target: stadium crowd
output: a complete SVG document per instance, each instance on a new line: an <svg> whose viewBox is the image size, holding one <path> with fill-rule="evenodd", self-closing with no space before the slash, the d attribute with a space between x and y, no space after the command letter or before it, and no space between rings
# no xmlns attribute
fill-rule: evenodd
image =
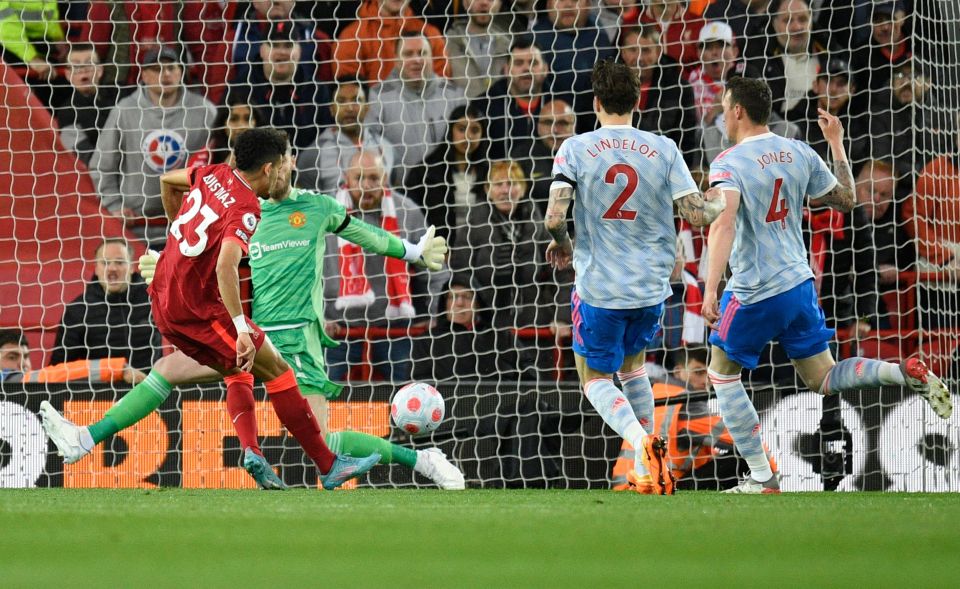
<svg viewBox="0 0 960 589"><path fill-rule="evenodd" d="M376 299L360 308L339 299L338 285L343 276L335 237L328 243L325 267L327 332L349 343L328 357L334 378L357 378L356 364L370 361L378 377L406 380L574 378L571 359L561 351L570 337L571 272L553 271L543 257L549 238L542 226L554 157L565 138L595 127L589 71L599 59L617 59L635 69L643 85L634 124L673 139L704 189L708 162L730 146L719 105L725 81L731 74L764 78L774 91L773 132L808 142L826 159L827 145L815 120L818 107L840 117L847 132L859 206L850 214L809 209L806 216L811 257L822 301L833 324L861 336L902 325L896 298L901 271L960 269L955 199L960 196L955 121L944 115L931 76L914 57L910 1L885 2L780 0L477 0L322 2L285 0L140 2L0 0L2 60L18 69L59 124L62 143L90 172L105 211L122 219L127 229L154 248L162 249L166 233L158 177L184 165L228 161L231 142L246 129L265 124L286 130L296 150L299 186L354 200L358 215L380 226L380 201L389 194L401 210L400 231L415 236L431 223L451 242L450 272L432 277L415 272L410 284L414 307L399 317L388 313L384 260L370 255L366 264ZM157 347L156 332L140 324L148 306L142 282L124 266L124 290L111 291L99 272L82 299L68 306L54 362L123 356L135 367L148 367ZM682 223L660 349L650 361L672 368L669 351L705 343L706 326L699 315L706 241L703 231ZM921 289L920 296L955 309L955 293L934 284ZM93 322L108 331L95 346L75 331ZM127 256L121 245L108 243L98 253L98 264ZM128 330L115 325L122 312L130 318Z"/></svg>

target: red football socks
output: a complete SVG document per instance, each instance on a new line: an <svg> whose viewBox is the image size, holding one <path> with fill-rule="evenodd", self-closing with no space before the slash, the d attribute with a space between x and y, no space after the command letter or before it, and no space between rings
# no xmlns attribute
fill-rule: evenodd
<svg viewBox="0 0 960 589"><path fill-rule="evenodd" d="M254 453L263 456L258 440L258 429L256 421L255 401L253 393L254 376L249 373L240 373L223 378L227 386L226 404L230 416L235 430L240 440L242 448L251 448Z"/></svg>
<svg viewBox="0 0 960 589"><path fill-rule="evenodd" d="M319 425L307 401L300 393L293 371L289 370L275 379L265 383L267 393L277 415L284 426L295 438L315 463L322 474L329 472L335 458L323 439Z"/></svg>

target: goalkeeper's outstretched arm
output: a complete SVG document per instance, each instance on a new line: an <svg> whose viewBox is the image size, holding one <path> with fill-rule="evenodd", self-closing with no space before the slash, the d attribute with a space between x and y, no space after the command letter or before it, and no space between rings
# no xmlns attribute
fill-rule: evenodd
<svg viewBox="0 0 960 589"><path fill-rule="evenodd" d="M365 250L378 254L401 259L420 267L435 271L441 269L448 250L445 238L435 235L435 226L430 226L422 238L416 244L396 236L380 228L355 218L347 216L343 222L333 232L346 240L359 246Z"/></svg>

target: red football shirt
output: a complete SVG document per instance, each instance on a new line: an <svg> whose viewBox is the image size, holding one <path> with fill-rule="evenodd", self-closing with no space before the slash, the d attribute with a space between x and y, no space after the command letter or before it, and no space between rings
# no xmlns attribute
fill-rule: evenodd
<svg viewBox="0 0 960 589"><path fill-rule="evenodd" d="M238 241L245 251L260 219L260 203L256 194L239 173L225 163L191 168L189 172L191 188L169 230L166 246L158 262L154 279L150 288L154 309L167 323L186 323L210 321L223 318L227 313L220 296L216 272L216 265L223 242L230 239Z"/></svg>

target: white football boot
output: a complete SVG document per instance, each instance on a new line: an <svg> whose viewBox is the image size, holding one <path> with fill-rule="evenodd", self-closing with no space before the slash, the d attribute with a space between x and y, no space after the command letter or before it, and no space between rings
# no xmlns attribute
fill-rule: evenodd
<svg viewBox="0 0 960 589"><path fill-rule="evenodd" d="M441 490L465 490L465 479L463 474L445 455L439 448L430 448L425 450L417 450L417 460L414 470L436 483Z"/></svg>
<svg viewBox="0 0 960 589"><path fill-rule="evenodd" d="M947 419L951 416L953 408L949 391L943 381L927 368L924 362L916 358L910 358L899 365L907 387L922 396L929 404L935 413L943 419Z"/></svg>
<svg viewBox="0 0 960 589"><path fill-rule="evenodd" d="M80 460L91 451L81 445L81 428L65 418L47 401L42 401L39 412L42 419L42 426L47 435L57 448L58 455L64 457L64 464L72 464Z"/></svg>
<svg viewBox="0 0 960 589"><path fill-rule="evenodd" d="M776 472L767 482L760 482L753 479L752 474L735 487L723 491L723 493L732 494L781 494L778 474Z"/></svg>

